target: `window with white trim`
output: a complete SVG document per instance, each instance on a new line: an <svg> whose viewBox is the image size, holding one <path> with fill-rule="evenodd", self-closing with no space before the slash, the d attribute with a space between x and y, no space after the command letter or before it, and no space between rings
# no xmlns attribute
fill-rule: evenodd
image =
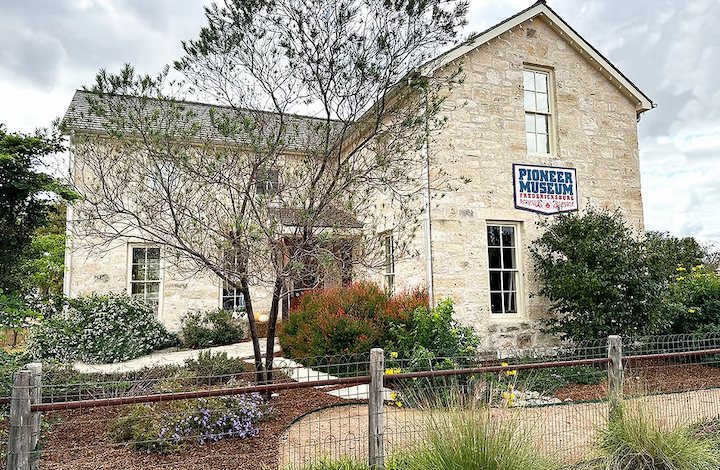
<svg viewBox="0 0 720 470"><path fill-rule="evenodd" d="M524 104L526 128L526 140L528 153L534 153L549 154L551 150L552 123L550 89L550 74L547 72L529 69L524 69L523 74Z"/></svg>
<svg viewBox="0 0 720 470"><path fill-rule="evenodd" d="M256 194L273 196L278 193L279 185L279 173L277 169L267 168L260 168L256 178Z"/></svg>
<svg viewBox="0 0 720 470"><path fill-rule="evenodd" d="M228 282L227 280L223 280L221 296L221 309L229 311L238 311L245 310L246 305L244 295L241 289L232 283ZM230 250L225 253L225 270L229 273L237 273L239 270L239 262L237 250Z"/></svg>
<svg viewBox="0 0 720 470"><path fill-rule="evenodd" d="M490 303L491 314L515 314L519 313L518 304L519 278L517 239L518 226L514 224L499 224L487 224L488 265L489 269Z"/></svg>
<svg viewBox="0 0 720 470"><path fill-rule="evenodd" d="M395 286L395 253L394 238L391 232L383 235L384 259L385 268L384 273L384 284L385 290L388 295L393 295Z"/></svg>
<svg viewBox="0 0 720 470"><path fill-rule="evenodd" d="M160 298L161 276L161 268L160 264L161 250L159 246L131 246L130 287L130 295L141 299L158 311Z"/></svg>

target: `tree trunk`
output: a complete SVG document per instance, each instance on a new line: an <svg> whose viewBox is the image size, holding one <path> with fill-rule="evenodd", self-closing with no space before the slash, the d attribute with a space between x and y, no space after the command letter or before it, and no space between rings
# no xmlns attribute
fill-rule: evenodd
<svg viewBox="0 0 720 470"><path fill-rule="evenodd" d="M241 290L245 299L245 305L253 348L256 374L256 381L259 385L264 382L264 371L257 329L255 321L254 314L247 277L243 276L241 280Z"/></svg>
<svg viewBox="0 0 720 470"><path fill-rule="evenodd" d="M282 276L278 275L274 284L272 301L269 315L268 332L266 340L266 360L265 364L266 378L269 384L273 379L273 373L272 369L273 365L275 339L276 333L276 326L280 309L279 306L282 294L283 282Z"/></svg>

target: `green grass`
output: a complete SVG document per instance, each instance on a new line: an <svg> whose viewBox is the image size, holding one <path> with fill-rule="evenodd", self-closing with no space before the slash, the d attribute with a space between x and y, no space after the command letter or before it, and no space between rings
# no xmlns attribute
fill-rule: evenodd
<svg viewBox="0 0 720 470"><path fill-rule="evenodd" d="M600 435L598 446L602 458L594 467L606 470L716 470L720 467L720 442L716 436L703 436L697 433L695 429L687 426L670 427L661 425L655 413L640 403L627 402L623 410L611 420L607 428Z"/></svg>

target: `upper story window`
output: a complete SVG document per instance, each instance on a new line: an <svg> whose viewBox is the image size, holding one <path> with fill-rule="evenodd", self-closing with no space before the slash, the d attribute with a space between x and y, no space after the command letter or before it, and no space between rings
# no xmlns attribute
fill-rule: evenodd
<svg viewBox="0 0 720 470"><path fill-rule="evenodd" d="M278 193L279 185L279 173L277 169L272 169L262 168L257 172L256 183L256 194L261 195L275 195Z"/></svg>
<svg viewBox="0 0 720 470"><path fill-rule="evenodd" d="M488 224L487 229L488 259L491 314L515 314L519 312L518 303L519 281L517 230L517 224L507 223L500 224Z"/></svg>
<svg viewBox="0 0 720 470"><path fill-rule="evenodd" d="M550 154L551 149L552 121L551 116L550 73L543 71L525 69L523 73L524 89L524 102L526 129L526 140L528 153Z"/></svg>
<svg viewBox="0 0 720 470"><path fill-rule="evenodd" d="M246 305L244 295L241 288L223 279L221 298L221 309L229 311L240 311L245 309ZM236 276L240 268L240 261L236 250L231 250L224 253L224 258L225 270L234 273Z"/></svg>
<svg viewBox="0 0 720 470"><path fill-rule="evenodd" d="M159 310L160 295L161 273L160 260L161 252L160 247L143 245L143 246L131 246L130 287L130 292L131 296L142 299L157 311Z"/></svg>

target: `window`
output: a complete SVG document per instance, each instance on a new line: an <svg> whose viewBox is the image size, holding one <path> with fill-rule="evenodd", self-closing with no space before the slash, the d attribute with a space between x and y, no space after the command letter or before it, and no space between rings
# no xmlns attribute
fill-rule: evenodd
<svg viewBox="0 0 720 470"><path fill-rule="evenodd" d="M394 295L395 279L395 253L394 238L392 234L385 234L383 238L384 254L384 261L385 267L384 278L385 290L388 295Z"/></svg>
<svg viewBox="0 0 720 470"><path fill-rule="evenodd" d="M517 226L510 224L487 225L488 258L491 314L518 314L518 283L519 279L517 241Z"/></svg>
<svg viewBox="0 0 720 470"><path fill-rule="evenodd" d="M259 195L273 195L277 194L279 186L279 172L275 169L259 169L256 179L256 193Z"/></svg>
<svg viewBox="0 0 720 470"><path fill-rule="evenodd" d="M131 263L130 292L131 296L143 299L148 304L154 308L157 312L159 308L161 275L160 260L161 251L159 247L151 246L133 246L131 249Z"/></svg>
<svg viewBox="0 0 720 470"><path fill-rule="evenodd" d="M239 311L245 309L245 300L241 289L235 286L226 280L224 280L222 285L221 304L221 309L229 311ZM225 270L229 273L237 273L239 270L239 262L237 250L230 250L224 253Z"/></svg>
<svg viewBox="0 0 720 470"><path fill-rule="evenodd" d="M239 311L245 309L245 301L244 296L240 289L233 286L226 281L223 283L222 298L222 309L229 311Z"/></svg>
<svg viewBox="0 0 720 470"><path fill-rule="evenodd" d="M526 135L527 149L529 153L535 153L550 154L551 125L550 86L550 77L548 72L539 71L527 69L523 71L524 85L524 102L526 129Z"/></svg>

